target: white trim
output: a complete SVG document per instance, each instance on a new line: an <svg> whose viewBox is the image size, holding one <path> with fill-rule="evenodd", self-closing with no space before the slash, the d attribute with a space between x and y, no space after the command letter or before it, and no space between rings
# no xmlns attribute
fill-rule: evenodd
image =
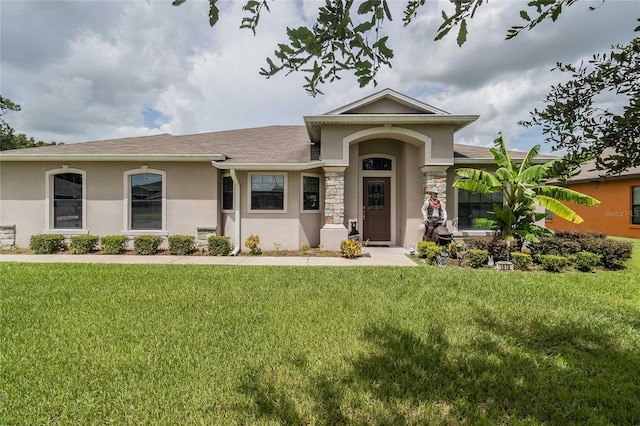
<svg viewBox="0 0 640 426"><path fill-rule="evenodd" d="M162 170L148 168L148 166L142 166L137 169L131 169L123 172L124 183L123 216L123 229L122 234L127 235L165 235L167 231L166 228L166 215L167 211L166 200L166 189L167 185L166 172ZM131 200L131 176L138 174L148 174L146 173L162 175L162 204L161 208L162 222L161 230L135 230L131 229L131 208L130 204Z"/></svg>
<svg viewBox="0 0 640 426"><path fill-rule="evenodd" d="M286 214L288 211L288 173L279 171L272 171L268 172L267 171L263 172L251 172L247 173L247 209L247 213L270 214ZM283 201L283 210L262 210L252 209L251 205L252 188L251 177L253 176L275 176L280 175L284 176Z"/></svg>
<svg viewBox="0 0 640 426"><path fill-rule="evenodd" d="M212 161L211 163L215 168L223 170L231 170L233 169L243 171L260 171L269 172L274 170L285 171L299 171L312 169L322 167L325 163L322 161L317 161L306 163L231 163Z"/></svg>
<svg viewBox="0 0 640 426"><path fill-rule="evenodd" d="M87 189L86 171L81 169L69 168L67 164L61 168L49 170L45 172L45 222L44 233L84 234L88 234L87 225ZM70 229L54 228L54 207L53 205L55 197L52 193L54 188L53 183L54 176L59 174L70 173L80 174L82 178L82 226L80 229L76 228Z"/></svg>
<svg viewBox="0 0 640 426"><path fill-rule="evenodd" d="M203 155L199 154L133 154L63 154L59 153L39 154L24 152L10 152L6 151L6 153L0 153L0 161L85 161L97 161L101 162L110 161L139 161L186 162L184 161L193 162L223 161L228 158L220 154L207 154Z"/></svg>
<svg viewBox="0 0 640 426"><path fill-rule="evenodd" d="M357 164L358 172L358 212L357 217L358 223L361 227L360 231L362 236L365 237L364 232L364 228L362 216L364 191L363 182L363 177L379 177L381 178L390 177L390 194L389 201L391 205L390 218L390 241L374 241L373 244L396 244L396 223L397 187L396 171L397 169L397 160L395 156L381 153L374 154L359 155ZM362 170L362 161L367 158L386 158L392 160L392 169L387 171L383 170Z"/></svg>
<svg viewBox="0 0 640 426"><path fill-rule="evenodd" d="M324 209L324 202L323 180L321 174L309 173L300 173L300 214L320 214ZM304 177L313 177L318 179L318 186L319 196L318 205L319 203L318 209L304 209Z"/></svg>
<svg viewBox="0 0 640 426"><path fill-rule="evenodd" d="M376 102L383 99L387 99L415 110L420 110L424 113L429 114L440 114L451 115L447 112L397 92L388 88L366 97L326 113L327 115L342 114L350 111Z"/></svg>
<svg viewBox="0 0 640 426"><path fill-rule="evenodd" d="M220 184L220 193L221 209L222 213L233 213L235 205L234 207L235 196L232 197L232 204L231 209L225 209L224 206L224 178L230 178L232 181L232 189L235 185L233 179L230 173L224 173L221 175ZM235 195L235 191L233 191L231 195Z"/></svg>
<svg viewBox="0 0 640 426"><path fill-rule="evenodd" d="M351 134L343 138L342 145L342 158L333 160L323 160L327 165L336 166L348 166L349 162L349 149L350 145L375 138L386 137L403 142L408 143L419 148L424 146L424 164L431 162L431 153L432 139L428 136L407 128L391 126L384 126L382 127L369 128Z"/></svg>

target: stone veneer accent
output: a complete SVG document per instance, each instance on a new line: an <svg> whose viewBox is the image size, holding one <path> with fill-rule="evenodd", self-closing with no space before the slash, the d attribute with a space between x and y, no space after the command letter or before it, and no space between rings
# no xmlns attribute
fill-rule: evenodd
<svg viewBox="0 0 640 426"><path fill-rule="evenodd" d="M0 225L0 248L10 248L15 246L16 225Z"/></svg>
<svg viewBox="0 0 640 426"><path fill-rule="evenodd" d="M344 170L338 171L334 171L325 169L325 182L324 223L329 224L344 225Z"/></svg>
<svg viewBox="0 0 640 426"><path fill-rule="evenodd" d="M425 201L429 196L427 191L433 187L436 187L439 191L438 197L446 208L447 204L446 202L447 194L447 167L432 168L432 167L427 166L422 168L423 176L423 196Z"/></svg>

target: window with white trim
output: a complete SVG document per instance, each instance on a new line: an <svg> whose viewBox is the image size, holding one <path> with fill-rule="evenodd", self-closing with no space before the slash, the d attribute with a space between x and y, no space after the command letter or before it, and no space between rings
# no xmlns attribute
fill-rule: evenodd
<svg viewBox="0 0 640 426"><path fill-rule="evenodd" d="M308 212L320 212L320 207L321 196L320 189L320 175L302 174L302 183L301 187L302 191L302 210Z"/></svg>
<svg viewBox="0 0 640 426"><path fill-rule="evenodd" d="M229 175L222 175L222 210L233 210L234 207L233 202L233 193L234 187L232 177Z"/></svg>
<svg viewBox="0 0 640 426"><path fill-rule="evenodd" d="M250 211L286 212L286 207L287 175L283 173L266 174L250 173L249 176L250 187L249 196L249 207Z"/></svg>
<svg viewBox="0 0 640 426"><path fill-rule="evenodd" d="M65 167L63 168L46 172L47 194L47 221L46 228L60 230L84 230L86 227L86 219L85 215L86 207L86 193L85 180L86 172L82 170Z"/></svg>
<svg viewBox="0 0 640 426"><path fill-rule="evenodd" d="M142 169L125 171L125 189L127 196L126 209L126 229L134 231L160 231L165 229L166 203L166 190L165 186L166 174L164 171L150 169L143 167Z"/></svg>

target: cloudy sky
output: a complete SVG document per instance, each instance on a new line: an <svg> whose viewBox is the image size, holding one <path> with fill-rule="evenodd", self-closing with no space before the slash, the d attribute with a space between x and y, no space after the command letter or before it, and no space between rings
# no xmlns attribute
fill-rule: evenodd
<svg viewBox="0 0 640 426"><path fill-rule="evenodd" d="M279 75L268 80L257 73L280 42L286 41L285 28L312 23L322 2L275 0L261 18L257 36L239 28L244 1L220 0L221 20L213 29L208 24L208 1L191 0L177 8L166 0L58 1L1 0L0 5L0 94L22 105L22 111L3 116L17 131L44 141L75 142L164 133L177 135L279 124L303 124L303 116L324 113L388 87L453 114L480 114L480 120L457 134L456 142L489 146L499 131L503 131L511 148L527 150L532 144L543 142L539 129L524 129L516 124L538 106L551 87L569 76L551 70L557 62L578 63L616 44L631 41L640 13L640 3L636 0L581 1L561 14L557 23L546 22L510 41L503 40L509 26L521 24L519 13L526 3L515 0L491 0L469 24L469 41L459 49L453 33L439 42L432 41L441 22L440 10L453 8L448 1L430 0L410 27L402 28L402 9L406 1L391 1L395 19L384 26L396 55L391 69L383 69L378 78L378 87L359 88L354 77L345 74L340 82L323 87L324 96L311 97L302 89L303 75Z"/></svg>

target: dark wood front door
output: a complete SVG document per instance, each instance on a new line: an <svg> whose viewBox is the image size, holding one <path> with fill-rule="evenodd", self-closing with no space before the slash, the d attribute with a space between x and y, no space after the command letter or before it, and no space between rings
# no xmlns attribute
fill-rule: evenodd
<svg viewBox="0 0 640 426"><path fill-rule="evenodd" d="M374 241L390 241L391 237L390 232L391 201L390 184L390 178L382 178L364 177L363 182L363 239Z"/></svg>

